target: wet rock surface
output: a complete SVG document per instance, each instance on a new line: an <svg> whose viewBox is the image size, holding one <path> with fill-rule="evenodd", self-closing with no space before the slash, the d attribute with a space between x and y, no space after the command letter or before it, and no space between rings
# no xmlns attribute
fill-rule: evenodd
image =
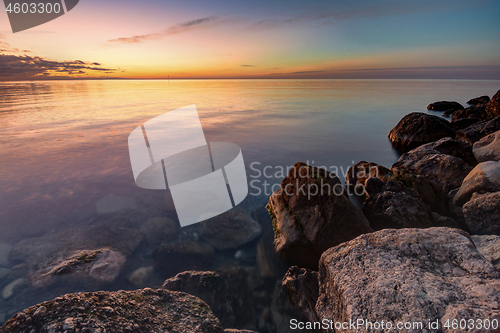
<svg viewBox="0 0 500 333"><path fill-rule="evenodd" d="M33 306L17 314L3 325L0 329L0 333L16 333L49 332L59 333L66 332L172 332L224 333L219 321L213 314L208 305L198 298L181 292L146 288L141 290L131 291L101 292L68 294L50 301Z"/></svg>
<svg viewBox="0 0 500 333"><path fill-rule="evenodd" d="M474 155L478 162L495 161L500 163L500 131L497 131L484 137L478 141L474 143L473 150Z"/></svg>
<svg viewBox="0 0 500 333"><path fill-rule="evenodd" d="M281 189L272 194L267 207L272 220L275 232L275 246L278 253L288 261L303 267L316 268L320 256L327 249L364 233L372 231L367 220L359 210L350 202L340 181L335 175L323 169L309 166L304 163L296 163L281 183Z"/></svg>
<svg viewBox="0 0 500 333"><path fill-rule="evenodd" d="M365 235L327 250L320 259L319 282L319 297L315 309L319 318L342 322L362 318L368 321L374 322L385 318L394 322L439 320L441 329L446 320L477 318L500 318L500 272L475 249L467 234L456 229L442 228L389 230L388 229ZM366 332L370 330L345 330L349 332Z"/></svg>
<svg viewBox="0 0 500 333"><path fill-rule="evenodd" d="M478 192L482 193L487 192L495 192L500 191L500 163L491 161L489 162L484 162L477 165L467 176L463 181L458 191L454 197L453 201L456 206L461 206L470 200L474 192Z"/></svg>
<svg viewBox="0 0 500 333"><path fill-rule="evenodd" d="M486 193L482 194L476 193L473 194L471 200L462 206L466 225L470 230L472 234L485 235L500 235L500 192L496 192L492 193Z"/></svg>
<svg viewBox="0 0 500 333"><path fill-rule="evenodd" d="M416 148L421 145L438 140L445 137L455 138L455 131L450 127L450 123L444 119L436 116L430 115L423 113L415 112L407 115L390 131L389 138L394 146L409 150Z"/></svg>

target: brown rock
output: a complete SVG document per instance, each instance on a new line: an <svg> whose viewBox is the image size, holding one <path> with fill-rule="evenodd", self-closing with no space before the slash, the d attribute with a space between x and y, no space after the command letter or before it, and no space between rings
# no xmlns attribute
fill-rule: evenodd
<svg viewBox="0 0 500 333"><path fill-rule="evenodd" d="M495 192L493 193L489 193L481 194L475 193L469 201L463 205L463 211L465 219L465 222L472 234L487 235L500 235L500 192Z"/></svg>
<svg viewBox="0 0 500 333"><path fill-rule="evenodd" d="M480 140L474 143L473 150L474 155L478 162L495 161L500 163L500 131L497 131L484 137Z"/></svg>
<svg viewBox="0 0 500 333"><path fill-rule="evenodd" d="M209 244L198 242L180 242L176 243L163 245L157 248L153 252L153 256L155 264L155 269L164 277L170 277L182 271L195 270L203 270L209 267L213 258L214 250Z"/></svg>
<svg viewBox="0 0 500 333"><path fill-rule="evenodd" d="M470 105L483 104L489 102L490 100L489 96L485 95L483 96L477 97L469 100L469 101L466 103Z"/></svg>
<svg viewBox="0 0 500 333"><path fill-rule="evenodd" d="M496 117L500 115L500 90L499 90L486 105L486 109L485 110L488 117L488 118L492 118Z"/></svg>
<svg viewBox="0 0 500 333"><path fill-rule="evenodd" d="M456 140L466 142L472 145L477 141L486 136L499 130L500 130L500 115L490 120L481 121L466 128L456 132Z"/></svg>
<svg viewBox="0 0 500 333"><path fill-rule="evenodd" d="M463 181L460 188L454 197L453 202L455 205L460 207L470 199L474 192L495 192L500 191L500 163L498 162L489 161L478 164L467 176Z"/></svg>
<svg viewBox="0 0 500 333"><path fill-rule="evenodd" d="M438 101L440 102L435 102L428 105L427 108L428 110L441 111L452 110L456 110L463 109L463 107L460 103L452 101Z"/></svg>
<svg viewBox="0 0 500 333"><path fill-rule="evenodd" d="M283 287L291 298L293 303L296 304L301 312L309 321L314 322L319 321L315 311L315 307L319 294L319 273L313 271L295 266L291 266L283 278L282 283Z"/></svg>
<svg viewBox="0 0 500 333"><path fill-rule="evenodd" d="M365 184L365 182L368 178L373 177L377 178L384 182L388 180L391 174L391 171L385 167L372 162L362 161L350 167L347 173L345 178L346 186L357 187L361 186L361 190L359 193L363 193L363 187ZM354 192L358 194L358 189Z"/></svg>

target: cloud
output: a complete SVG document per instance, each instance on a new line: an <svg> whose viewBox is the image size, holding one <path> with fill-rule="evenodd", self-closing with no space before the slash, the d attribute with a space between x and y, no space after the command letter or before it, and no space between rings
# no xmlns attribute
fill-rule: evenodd
<svg viewBox="0 0 500 333"><path fill-rule="evenodd" d="M218 20L219 19L213 16L187 21L179 24L173 25L163 31L160 32L141 35L137 35L132 37L126 37L108 40L108 43L122 43L126 44L135 43L140 43L144 41L151 40L156 40L161 39L167 36L177 34L188 31L193 30L202 26L206 27L205 26Z"/></svg>
<svg viewBox="0 0 500 333"><path fill-rule="evenodd" d="M253 65L242 64L244 65L240 65L243 67L257 67Z"/></svg>
<svg viewBox="0 0 500 333"><path fill-rule="evenodd" d="M85 71L111 73L115 72L115 69L104 68L94 63L85 62L80 60L68 61L53 61L41 57L35 56L7 54L0 54L0 77L21 78L33 78L39 76L50 76L55 73L64 73L70 75L87 73Z"/></svg>

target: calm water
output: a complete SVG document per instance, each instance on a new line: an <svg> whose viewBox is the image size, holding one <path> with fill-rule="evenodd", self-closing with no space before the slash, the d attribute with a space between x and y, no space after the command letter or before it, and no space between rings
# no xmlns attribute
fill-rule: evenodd
<svg viewBox="0 0 500 333"><path fill-rule="evenodd" d="M468 99L482 95L492 96L500 87L500 81L381 80L207 80L173 81L64 81L0 83L0 242L14 244L20 240L93 222L100 218L94 209L101 198L116 195L132 198L137 205L176 218L168 192L144 190L137 187L132 176L127 145L128 134L141 123L163 113L196 103L207 141L224 141L236 143L241 147L248 175L256 177L267 165L268 175L301 161L342 171L361 160L373 161L388 167L399 158L387 138L387 134L405 114L415 111L427 112L426 107L431 101L454 100L464 104ZM241 205L241 209L249 212L266 203L265 186L260 182L257 186L262 192L260 196L251 195ZM257 195L258 189L251 188L250 192ZM280 180L270 179L271 184Z"/></svg>

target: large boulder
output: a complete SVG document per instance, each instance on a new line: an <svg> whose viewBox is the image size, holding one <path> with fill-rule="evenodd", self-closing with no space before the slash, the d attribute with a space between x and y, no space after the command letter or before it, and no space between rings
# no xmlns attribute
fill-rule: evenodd
<svg viewBox="0 0 500 333"><path fill-rule="evenodd" d="M500 130L500 115L490 120L481 121L466 128L456 132L456 139L460 141L466 142L472 145L477 141L486 136L499 130Z"/></svg>
<svg viewBox="0 0 500 333"><path fill-rule="evenodd" d="M315 307L318 298L319 288L319 273L308 269L300 268L296 266L291 266L282 280L283 287L293 302L299 309L302 314L311 322L317 322L318 318L316 314Z"/></svg>
<svg viewBox="0 0 500 333"><path fill-rule="evenodd" d="M473 147L473 151L474 155L478 162L495 161L500 162L500 130L481 138L482 139L474 143Z"/></svg>
<svg viewBox="0 0 500 333"><path fill-rule="evenodd" d="M482 194L474 193L470 201L469 201L462 206L463 210L465 222L472 234L489 235L500 235L500 192L495 192L493 193L488 193Z"/></svg>
<svg viewBox="0 0 500 333"><path fill-rule="evenodd" d="M215 248L221 250L235 249L242 245L252 241L261 236L262 232L262 228L259 223L252 218L250 216L240 212L231 210L225 213L198 224L200 235L204 240Z"/></svg>
<svg viewBox="0 0 500 333"><path fill-rule="evenodd" d="M147 289L131 291L97 292L68 294L47 302L36 305L16 314L0 328L0 333L58 332L160 332L183 333L187 332L200 333L221 333L225 331L206 303L194 296L180 292L166 290L145 288Z"/></svg>
<svg viewBox="0 0 500 333"><path fill-rule="evenodd" d="M252 295L247 280L248 272L242 268L235 268L224 271L189 271L180 273L164 282L162 288L177 291L185 292L195 296L206 302L220 321L223 327L244 328L252 327L255 323L255 313Z"/></svg>
<svg viewBox="0 0 500 333"><path fill-rule="evenodd" d="M440 111L455 110L463 109L463 107L460 103L453 101L439 101L429 104L427 107L428 110Z"/></svg>
<svg viewBox="0 0 500 333"><path fill-rule="evenodd" d="M496 117L500 115L500 90L499 90L486 105L486 109L485 110L488 117L489 118L491 118Z"/></svg>
<svg viewBox="0 0 500 333"><path fill-rule="evenodd" d="M486 104L476 104L464 109L453 111L451 114L451 118L450 120L452 124L462 119L467 119L471 118L474 119L484 120L491 119L487 116L486 111ZM446 112L445 115L450 115L450 112Z"/></svg>
<svg viewBox="0 0 500 333"><path fill-rule="evenodd" d="M366 322L379 323L384 319L396 326L396 322L421 322L423 327L413 327L415 332L428 328L428 320L439 321L439 332L444 332L443 325L448 321L475 318L487 318L491 320L500 318L500 271L496 270L490 262L476 250L467 233L457 229L445 228L430 228L428 229L388 229L365 235L327 250L321 257L319 268L319 296L316 306L316 312L320 320L324 320L342 323L361 319L365 323L353 329L349 328L342 332L370 332L383 330L366 327ZM334 328L324 331L335 332Z"/></svg>
<svg viewBox="0 0 500 333"><path fill-rule="evenodd" d="M463 181L460 188L454 197L453 202L455 205L460 207L468 201L469 201L474 192L495 192L500 191L500 163L498 162L489 161L478 164L467 176Z"/></svg>
<svg viewBox="0 0 500 333"><path fill-rule="evenodd" d="M490 100L489 96L485 95L483 96L482 96L470 99L470 100L466 103L470 105L483 104L489 102Z"/></svg>
<svg viewBox="0 0 500 333"><path fill-rule="evenodd" d="M191 270L203 270L209 268L212 262L214 253L214 248L207 243L186 241L187 242L182 242L162 245L154 250L152 254L155 264L155 269L163 278L167 278L173 276L179 272Z"/></svg>
<svg viewBox="0 0 500 333"><path fill-rule="evenodd" d="M479 122L481 120L480 119L473 117L468 117L470 118L465 118L459 119L455 121L451 121L450 123L450 127L456 131L467 128L468 127Z"/></svg>
<svg viewBox="0 0 500 333"><path fill-rule="evenodd" d="M350 201L345 190L337 176L321 168L312 167L300 162L294 165L281 183L281 188L271 195L267 208L274 225L276 251L286 260L299 266L315 269L321 255L326 249L371 231L368 220L364 216Z"/></svg>
<svg viewBox="0 0 500 333"><path fill-rule="evenodd" d="M430 227L432 224L429 217L430 209L424 204L416 191L407 187L398 181L390 180L382 186L378 192L372 193L368 193L371 195L363 202L363 212L369 221L372 229L379 230L389 228L423 228Z"/></svg>
<svg viewBox="0 0 500 333"><path fill-rule="evenodd" d="M407 115L390 131L389 138L394 146L409 150L413 149L421 145L438 140L444 137L455 137L455 131L450 126L449 122L439 117L422 113L415 112Z"/></svg>
<svg viewBox="0 0 500 333"><path fill-rule="evenodd" d="M363 187L364 189L365 181L369 178L374 177L378 178L384 182L388 180L391 175L391 171L385 167L372 162L362 161L350 167L346 175L345 180L346 186L352 187L356 190L355 193L359 193L364 194ZM361 187L361 191L357 189Z"/></svg>
<svg viewBox="0 0 500 333"><path fill-rule="evenodd" d="M495 267L500 271L500 236L496 235L472 235L471 237L477 249L486 259L490 260Z"/></svg>

